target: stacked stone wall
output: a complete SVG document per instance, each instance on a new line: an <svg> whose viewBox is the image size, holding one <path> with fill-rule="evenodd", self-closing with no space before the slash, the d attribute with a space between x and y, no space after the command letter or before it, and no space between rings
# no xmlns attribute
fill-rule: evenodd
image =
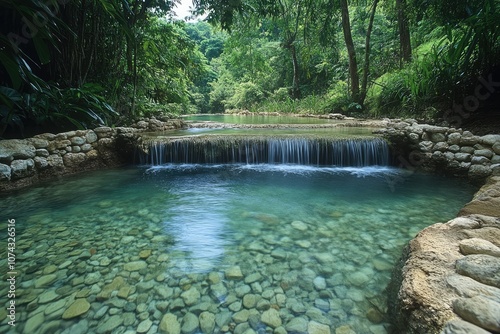
<svg viewBox="0 0 500 334"><path fill-rule="evenodd" d="M394 150L397 154L397 163L407 168L420 169L435 172L445 172L456 175L465 175L474 180L483 180L489 176L500 172L500 134L491 134L483 136L477 136L470 132L460 129L422 124L410 121L391 122L388 127L380 131L392 144Z"/></svg>
<svg viewBox="0 0 500 334"><path fill-rule="evenodd" d="M0 141L0 192L20 188L63 175L74 174L79 172L119 166L129 162L132 157L131 153L140 137L140 133L150 131L163 131L181 127L185 124L178 120L162 121L153 118L141 120L130 127L101 127L91 130L83 130L71 131L57 134L47 133L37 135L32 138L4 140Z"/></svg>

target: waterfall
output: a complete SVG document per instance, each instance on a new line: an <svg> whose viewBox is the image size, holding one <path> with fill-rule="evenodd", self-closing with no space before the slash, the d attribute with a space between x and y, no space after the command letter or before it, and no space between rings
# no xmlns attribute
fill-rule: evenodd
<svg viewBox="0 0 500 334"><path fill-rule="evenodd" d="M314 138L291 138L230 136L208 137L201 137L167 138L162 140L153 140L146 144L139 156L140 164L159 165L171 163L204 164L292 164L324 166L353 167L371 166L375 165L384 166L389 165L389 151L387 143L379 138L354 139Z"/></svg>

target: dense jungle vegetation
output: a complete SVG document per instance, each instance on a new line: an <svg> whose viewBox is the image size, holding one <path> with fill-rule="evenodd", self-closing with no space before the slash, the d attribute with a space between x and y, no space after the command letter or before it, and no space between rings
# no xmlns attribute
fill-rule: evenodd
<svg viewBox="0 0 500 334"><path fill-rule="evenodd" d="M467 111L489 110L497 104L500 87L500 0L193 0L194 14L205 15L205 20L187 23L174 16L173 9L178 0L0 0L0 138L29 136L37 132L92 127L102 124L121 125L132 119L159 114L212 113L236 109L254 111L308 113L320 114L336 112L367 117L393 116L423 118L442 117L447 110L460 115Z"/></svg>

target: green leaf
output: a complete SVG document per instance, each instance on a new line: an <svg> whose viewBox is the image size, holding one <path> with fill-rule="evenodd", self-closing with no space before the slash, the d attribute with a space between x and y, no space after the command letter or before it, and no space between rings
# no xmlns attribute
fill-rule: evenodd
<svg viewBox="0 0 500 334"><path fill-rule="evenodd" d="M44 40L40 38L35 37L33 40L36 51L42 65L44 65L50 62L50 52L48 47Z"/></svg>

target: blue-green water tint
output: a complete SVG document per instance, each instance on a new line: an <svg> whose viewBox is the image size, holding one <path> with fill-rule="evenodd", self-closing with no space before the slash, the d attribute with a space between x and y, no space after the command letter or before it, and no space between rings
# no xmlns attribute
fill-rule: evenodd
<svg viewBox="0 0 500 334"><path fill-rule="evenodd" d="M311 117L300 117L283 115L281 116L268 116L255 114L245 115L232 115L208 114L206 115L195 115L182 117L188 121L195 121L199 122L208 121L235 124L318 124L337 123L341 123L344 121L317 118Z"/></svg>
<svg viewBox="0 0 500 334"><path fill-rule="evenodd" d="M1 227L4 232L7 218L16 218L16 267L17 273L16 308L17 326L13 328L6 325L7 285L4 279L0 284L1 318L0 333L102 333L111 328L117 333L149 326L155 333L165 313L175 314L180 322L206 311L216 316L213 332L234 331L234 326L254 326L256 332L266 328L260 317L269 309L278 309L283 327L297 317L304 323L313 321L330 326L332 333L338 327L347 325L357 333L384 333L386 322L370 323L385 310L384 289L389 282L392 266L401 254L403 245L425 226L453 218L461 206L472 197L474 189L461 180L413 174L387 167L343 168L319 168L310 166L258 165L203 166L199 165L167 165L154 168L139 167L95 172L35 187L1 199ZM91 307L86 313L67 320L61 319L75 298L87 300ZM238 265L244 278L225 277L225 272ZM6 268L4 234L1 267ZM204 312L204 323L212 316ZM109 291L111 281L115 290Z"/></svg>
<svg viewBox="0 0 500 334"><path fill-rule="evenodd" d="M158 133L143 133L142 135L146 137L173 137L190 136L213 135L280 135L309 136L313 135L329 138L348 138L375 137L372 133L375 128L363 127L346 127L338 126L340 127L318 128L313 128L309 127L305 128L289 127L290 128L270 127L265 127L261 128L257 127L247 128L214 128L210 127L204 128L193 128L170 130Z"/></svg>

